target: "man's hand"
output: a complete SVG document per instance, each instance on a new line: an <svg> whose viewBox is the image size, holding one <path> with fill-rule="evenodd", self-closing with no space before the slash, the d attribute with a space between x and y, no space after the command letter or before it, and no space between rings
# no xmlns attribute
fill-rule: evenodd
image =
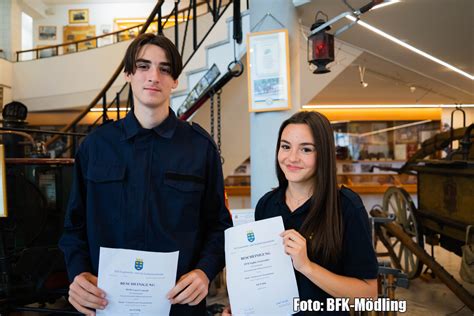
<svg viewBox="0 0 474 316"><path fill-rule="evenodd" d="M180 278L174 288L167 294L167 298L171 301L172 304L187 304L193 306L198 304L208 295L209 280L205 273L199 269L195 269L184 275Z"/></svg>
<svg viewBox="0 0 474 316"><path fill-rule="evenodd" d="M105 293L97 287L97 277L88 272L83 272L75 277L69 288L69 302L80 312L86 315L91 316L95 316L95 312L94 309L104 309L108 302L104 299L105 297Z"/></svg>

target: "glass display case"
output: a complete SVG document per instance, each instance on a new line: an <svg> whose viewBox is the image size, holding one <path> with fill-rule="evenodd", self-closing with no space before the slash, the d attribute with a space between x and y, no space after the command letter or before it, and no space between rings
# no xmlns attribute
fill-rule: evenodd
<svg viewBox="0 0 474 316"><path fill-rule="evenodd" d="M336 145L338 183L348 186L358 193L383 193L388 187L393 185L402 186L410 193L416 192L416 176L400 175L394 171L381 170L377 167L399 168L412 156L416 153L422 142L430 138L440 131L441 124L439 120L424 120L422 121L354 121L332 122Z"/></svg>

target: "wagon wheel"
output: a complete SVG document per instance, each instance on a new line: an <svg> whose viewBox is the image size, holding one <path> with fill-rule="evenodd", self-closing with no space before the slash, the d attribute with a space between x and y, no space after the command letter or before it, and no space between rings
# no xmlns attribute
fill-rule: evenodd
<svg viewBox="0 0 474 316"><path fill-rule="evenodd" d="M405 233L409 235L416 244L423 248L424 246L423 236L421 233L420 228L415 217L416 208L409 194L404 189L396 187L391 187L384 193L383 202L383 210L388 214L395 214L395 220L403 229ZM395 255L394 259L392 255L392 260L397 260L402 269L407 275L411 279L418 277L422 271L423 263L405 246L395 236L385 234L384 237L386 238Z"/></svg>

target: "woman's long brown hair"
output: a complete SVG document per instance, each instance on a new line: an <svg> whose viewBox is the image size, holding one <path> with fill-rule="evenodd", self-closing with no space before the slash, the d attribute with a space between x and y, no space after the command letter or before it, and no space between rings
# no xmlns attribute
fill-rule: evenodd
<svg viewBox="0 0 474 316"><path fill-rule="evenodd" d="M280 147L281 135L286 126L290 124L306 124L310 129L316 145L316 171L314 176L313 193L311 199L309 211L301 227L300 231L307 240L309 252L309 257L314 259L317 253L321 259L323 264L333 264L339 259L342 249L343 228L336 174L336 154L333 132L329 120L323 115L317 112L298 112L282 123L279 131L276 152L276 171L280 189L286 189L288 185L288 181L280 167L278 161L278 152Z"/></svg>

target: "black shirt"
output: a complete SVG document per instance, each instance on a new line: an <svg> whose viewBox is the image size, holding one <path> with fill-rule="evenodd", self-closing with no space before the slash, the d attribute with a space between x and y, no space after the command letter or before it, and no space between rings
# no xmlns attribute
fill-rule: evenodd
<svg viewBox="0 0 474 316"><path fill-rule="evenodd" d="M231 219L224 201L224 188L220 157L213 141L201 127L178 120L171 109L169 116L158 126L152 129L143 129L131 111L124 119L101 126L89 135L81 145L75 159L75 173L60 246L64 253L70 279L83 272L90 272L97 276L100 247L120 248L160 252L179 251L177 278L199 267L211 281L224 266L224 230L231 226ZM173 305L171 314L189 315L205 313L205 299L199 306Z"/></svg>
<svg viewBox="0 0 474 316"><path fill-rule="evenodd" d="M355 193L347 188L343 187L340 191L341 208L343 221L343 238L342 253L340 261L334 265L325 265L321 263L321 258L316 257L311 260L336 274L361 279L377 279L378 266L376 256L373 247L370 227L367 212L359 196ZM284 224L286 230L290 229L294 229L299 232L302 225L308 213L311 200L310 199L292 213L285 202L285 189L279 188L269 192L260 199L256 207L255 214L255 220L265 219L277 216L282 216ZM326 304L326 299L332 297L325 292L303 275L295 270L296 277L300 298L302 300L316 300ZM318 315L323 315L327 314L334 315L337 313L323 312ZM349 313L342 312L338 315L349 315Z"/></svg>

